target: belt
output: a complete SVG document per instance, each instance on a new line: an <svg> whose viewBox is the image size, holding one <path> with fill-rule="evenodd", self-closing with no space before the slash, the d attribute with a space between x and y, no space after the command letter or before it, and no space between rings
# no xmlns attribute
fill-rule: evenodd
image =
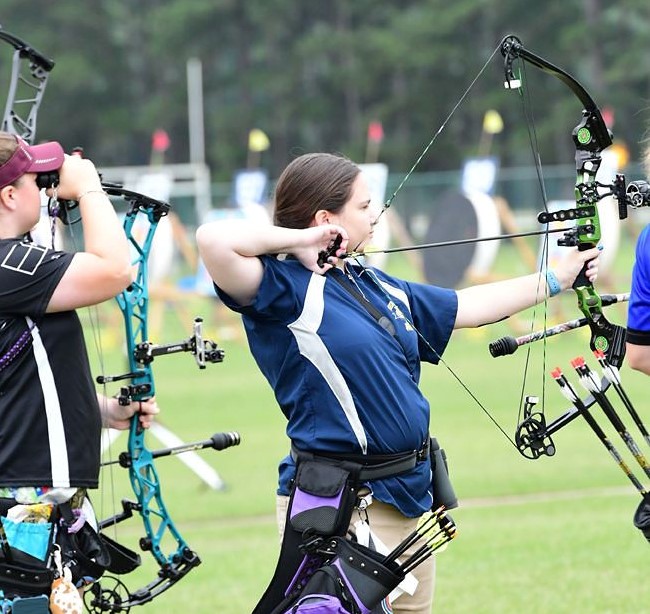
<svg viewBox="0 0 650 614"><path fill-rule="evenodd" d="M348 465L354 470L358 470L358 480L363 481L371 481L399 475L413 469L416 465L429 457L429 448L430 440L428 436L421 449L402 453L374 455L350 454L319 452L315 453L299 450L292 443L290 456L296 462L307 460L320 461Z"/></svg>

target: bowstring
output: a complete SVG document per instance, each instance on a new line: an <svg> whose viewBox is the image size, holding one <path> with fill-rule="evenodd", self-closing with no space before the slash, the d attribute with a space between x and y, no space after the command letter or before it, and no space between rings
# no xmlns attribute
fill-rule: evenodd
<svg viewBox="0 0 650 614"><path fill-rule="evenodd" d="M419 338L432 353L436 358L447 370L457 382L473 400L513 447L518 450L518 448L513 438L511 438L487 408L478 398L474 392L469 388L458 374L432 345L429 341L414 323L413 318L408 316L402 312L402 315L406 321L413 329ZM368 268L361 262L357 256L352 256L353 259L373 285L377 288L388 303L394 303L393 299L381 283L372 269Z"/></svg>
<svg viewBox="0 0 650 614"><path fill-rule="evenodd" d="M501 48L501 43L499 43L460 97L434 135L429 141L391 195L386 201L372 225L377 225L382 215L390 208L394 199L414 172L460 106ZM548 202L546 189L541 168L537 135L530 97L530 90L525 86L526 97L522 94L524 88L520 88L520 95L528 132L538 182L541 190L544 209L548 213ZM453 369L432 346L413 322L408 322L422 341L474 401L509 442L518 450L517 445L491 413ZM548 268L548 231L543 238L542 254L536 292L537 297L543 290L544 298L544 331L547 327L548 311L548 299L546 291L542 289L543 267ZM531 354L531 346L527 347L522 383L519 395L518 424L520 423L523 409L527 377ZM347 256L352 258L373 283L389 301L393 301L385 290L358 258L358 250L363 240ZM545 405L545 380L547 339L545 334L543 340L542 373L542 412ZM534 330L537 305L534 305L531 319L530 330ZM520 61L525 75L525 62Z"/></svg>
<svg viewBox="0 0 650 614"><path fill-rule="evenodd" d="M85 308L99 370L101 374L106 374L102 336L100 325L99 304L89 305ZM57 211L59 207L64 207L64 203L57 203L56 188L53 188L53 195L48 206L51 218L52 246L54 250L56 227L58 223ZM78 252L80 247L73 227L82 221L80 216L74 219L68 218L68 224L59 223L68 227L67 238L70 242L73 252ZM113 515L117 510L115 495L116 491L115 476L111 468L108 473L109 490L111 494L108 498ZM102 518L106 517L105 510L108 506L103 488L98 488L99 494L99 504L96 508L96 521L100 522ZM110 440L105 453L108 458L109 467L113 467L114 463L112 442ZM102 426L102 432L100 446L108 435L109 427ZM104 482L105 471L102 463L100 463L100 484ZM107 398L107 385L105 381L101 386L101 391L104 397ZM116 525L112 525L114 533ZM88 328L84 326L84 333ZM118 537L115 533L114 538Z"/></svg>
<svg viewBox="0 0 650 614"><path fill-rule="evenodd" d="M548 199L546 187L542 171L542 167L534 114L531 102L531 92L528 86L526 63L519 57L520 79L522 85L519 90L522 112L526 121L526 125L533 162L545 212L548 213ZM549 232L550 224L546 223L546 231L543 236L539 262L538 281L536 291L536 296L540 296L540 292L544 294L543 309L542 365L541 384L541 398L542 402L540 412L544 414L546 390L546 380L545 376L547 359L547 337L546 333L548 320L548 296L543 284L544 280L543 271L548 270L549 258ZM521 424L525 398L528 372L532 349L528 344L526 352L519 401L517 424ZM533 305L530 325L530 333L534 332L537 310L537 305Z"/></svg>
<svg viewBox="0 0 650 614"><path fill-rule="evenodd" d="M483 74L493 59L500 49L501 43L499 43L465 90L446 117L438 129L421 152L411 167L401 180L396 188L384 204L374 223L376 225L382 216L390 207L393 201L424 158L439 136L444 130L454 114L467 97L474 86ZM356 251L360 245L359 245L352 251Z"/></svg>

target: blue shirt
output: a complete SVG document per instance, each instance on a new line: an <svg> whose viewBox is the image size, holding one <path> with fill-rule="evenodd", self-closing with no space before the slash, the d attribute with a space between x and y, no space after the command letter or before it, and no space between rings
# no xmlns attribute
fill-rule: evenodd
<svg viewBox="0 0 650 614"><path fill-rule="evenodd" d="M430 412L429 403L418 388L421 360L437 364L447 345L456 318L457 300L455 291L400 280L375 269L364 271L358 267L349 267L353 282L337 269L323 276L312 273L295 260L263 256L264 276L252 306L241 307L217 288L219 295L229 307L242 314L250 349L260 369L274 390L277 401L288 421L286 433L298 449L314 452L378 454L392 454L420 449L428 437ZM372 482L371 486L376 499L395 506L407 516L414 517L429 509L432 503L430 466L427 460L405 474ZM362 304L332 279L331 275L341 275L346 283L354 284L371 303L394 324L395 336L381 326ZM288 456L280 465L279 494L288 494L296 467ZM420 338L412 323L436 351L431 350Z"/></svg>
<svg viewBox="0 0 650 614"><path fill-rule="evenodd" d="M646 226L639 236L636 245L636 260L633 268L631 289L628 309L627 340L631 343L638 345L650 345L650 226Z"/></svg>

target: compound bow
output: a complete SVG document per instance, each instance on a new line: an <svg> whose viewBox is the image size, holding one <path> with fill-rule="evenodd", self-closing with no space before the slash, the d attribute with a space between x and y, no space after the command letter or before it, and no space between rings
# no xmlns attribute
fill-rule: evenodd
<svg viewBox="0 0 650 614"><path fill-rule="evenodd" d="M608 195L617 199L619 219L627 217L627 206L638 207L650 204L650 187L643 181L631 183L627 190L624 176L619 173L611 184L600 183L596 177L602 161L601 153L612 143L612 136L596 104L581 84L565 71L526 49L517 37L510 35L505 37L480 71L384 205L380 216L390 207L392 202L493 57L499 50L504 58L505 86L509 89L519 89L522 81L514 76L513 63L520 59L558 78L570 88L583 105L581 120L572 132L576 161L575 208L550 212L544 202L545 211L539 214L538 221L542 224L558 221L575 221L575 226L569 230L552 229L492 237L374 250L380 252L395 252L490 240L556 232L564 233L558 244L566 246L576 246L582 251L595 247L601 239L601 225L597 204ZM601 351L609 364L616 368L621 366L625 352L625 327L610 323L603 313L603 300L587 277L585 266L573 284L583 318L516 339L504 338L491 343L490 350L493 356L511 354L521 345L585 325L590 326L590 349ZM532 412L537 401L535 397L522 397L523 419L517 427L514 442L505 432L485 407L444 360L440 360L505 436L525 456L536 459L543 454L552 455L556 451L550 435L579 415L574 406L548 426L543 412ZM331 248L322 252L319 259L321 264L337 252L338 246L335 242ZM607 295L606 305L627 299L627 295ZM588 409L595 401L590 394L583 402ZM610 380L603 376L601 384L605 391L610 384ZM354 258L362 255L354 249L348 256Z"/></svg>
<svg viewBox="0 0 650 614"><path fill-rule="evenodd" d="M100 530L113 526L131 517L135 511L143 520L145 535L139 542L141 550L151 552L159 566L157 578L137 590L129 591L120 579L108 576L95 583L86 594L86 607L92 612L128 612L131 607L149 602L176 583L201 562L196 552L191 549L173 522L163 501L160 482L154 463L155 457L208 447L220 450L241 442L237 432L215 434L210 440L182 446L178 449L152 451L146 446L144 433L136 413L131 421L127 452L120 455L120 464L128 469L131 484L137 501L123 500L121 512L99 523ZM149 342L147 328L148 288L148 270L147 263L155 231L161 218L167 215L170 207L167 203L127 190L116 184L102 183L108 195L122 197L129 205L124 222L124 230L135 255L132 265L136 270L135 280L116 299L124 318L129 369L128 373L112 376L98 376L98 384L130 379L130 384L121 388L118 398L119 404L126 405L151 398L155 393L152 363L155 357L180 352L188 352L193 355L199 368L204 369L207 363L217 363L223 361L224 353L215 342L205 339L202 334L202 321L198 317L194 323L194 334L187 340L166 345L156 345ZM116 565L108 570L118 574L129 573L139 564L139 557L128 551L126 566ZM139 240L133 225L139 215L144 215L148 225L143 237ZM116 547L123 555L126 549L104 536L114 555ZM163 541L176 545L170 552L163 552Z"/></svg>
<svg viewBox="0 0 650 614"><path fill-rule="evenodd" d="M596 177L602 161L601 152L612 143L612 136L596 104L580 83L565 71L526 49L516 36L508 36L501 42L501 52L504 57L505 87L512 89L519 88L522 82L514 75L513 64L516 59L521 59L560 79L576 95L583 105L581 120L571 133L576 150L575 208L550 212L546 210L538 215L538 221L543 224L560 221L575 220L575 226L567 231L557 244L565 246L577 246L580 251L595 247L601 239L601 225L597 203L607 196L613 196L618 202L619 219L627 218L627 199L624 175L618 174L612 184L601 184ZM625 328L610 322L603 314L603 300L585 275L586 266L574 281L573 288L577 295L578 306L584 317L576 323L590 327L590 347L603 353L609 363L616 368L621 367L625 353ZM574 407L547 426L543 411L534 413L535 397L527 397L523 413L523 421L517 426L515 438L519 452L530 458L538 458L541 454L551 455L555 453L555 447L550 436L578 415ZM490 346L490 351L494 357L511 353L520 345L516 341L514 346L510 337L494 341ZM595 402L592 395L581 401L587 409ZM544 331L538 338L546 339L551 331ZM610 382L603 377L602 385L606 389Z"/></svg>

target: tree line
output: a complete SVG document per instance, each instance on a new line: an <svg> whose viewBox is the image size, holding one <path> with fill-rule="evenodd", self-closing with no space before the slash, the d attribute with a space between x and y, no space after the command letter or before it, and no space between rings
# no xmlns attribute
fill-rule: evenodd
<svg viewBox="0 0 650 614"><path fill-rule="evenodd" d="M500 156L502 167L532 164L531 135L545 164L572 163L570 132L580 119L580 103L562 83L528 65L524 72L534 125L523 116L520 96L503 88L503 59L497 48L504 35L516 34L526 47L577 77L601 108L609 108L615 138L628 147L632 160L638 159L646 138L650 92L649 5L646 0L622 0L613 4L597 0L566 0L561 3L531 3L518 0L331 0L324 2L293 0L110 0L80 3L75 0L3 0L0 25L55 61L39 116L37 138L59 140L68 149L81 145L100 166L147 164L151 158L151 134L161 128L170 135L170 147L165 153L166 162L189 161L187 61L196 57L202 66L206 159L216 180L226 180L248 163L248 134L255 127L268 135L270 147L261 153L260 162L275 177L292 157L306 151L337 151L361 163L368 156L367 132L370 122L380 122L384 135L375 156L394 172L407 172L487 61L492 58L419 166L422 171L457 169L465 157L478 154L486 110L495 109L502 115L505 128L490 141L490 153ZM13 49L0 47L0 75L5 83Z"/></svg>

